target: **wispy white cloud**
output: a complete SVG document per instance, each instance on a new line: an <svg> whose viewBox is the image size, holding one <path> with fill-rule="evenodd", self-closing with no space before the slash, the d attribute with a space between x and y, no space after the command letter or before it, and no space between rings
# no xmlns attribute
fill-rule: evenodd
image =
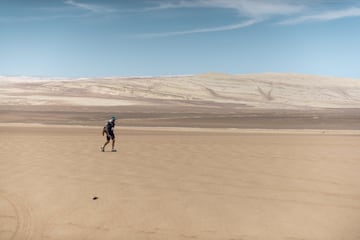
<svg viewBox="0 0 360 240"><path fill-rule="evenodd" d="M194 29L186 31L178 31L159 33L148 33L141 35L147 37L162 37L182 35L209 32L213 32L233 30L253 25L259 22L264 22L273 20L280 16L283 20L285 16L289 19L279 21L278 25L293 25L307 22L322 21L330 21L344 18L355 17L360 17L360 7L356 7L355 1L349 0L334 0L330 1L326 0L177 0L153 0L154 6L144 9L144 11L157 11L180 8L219 8L232 10L237 13L240 17L250 19L244 23L222 26L218 27ZM337 9L348 6L348 9ZM314 14L309 14L310 11Z"/></svg>
<svg viewBox="0 0 360 240"><path fill-rule="evenodd" d="M303 10L304 6L296 4L290 4L285 1L275 1L253 0L226 0L228 1L220 0L201 0L202 4L215 7L219 7L233 9L238 11L240 15L245 15L250 17L259 18L264 18L269 17L275 15L288 15L300 12Z"/></svg>
<svg viewBox="0 0 360 240"><path fill-rule="evenodd" d="M243 17L248 17L254 19L271 19L271 17L285 16L294 17L291 19L282 21L281 24L294 24L313 21L329 21L343 18L360 16L360 3L353 0L271 0L194 0L166 1L161 0L153 2L158 4L154 7L145 9L149 11L154 10L164 10L174 8L214 8L231 9L238 12ZM318 13L309 15L309 12L316 12Z"/></svg>
<svg viewBox="0 0 360 240"><path fill-rule="evenodd" d="M215 8L228 9L232 10L242 17L248 18L249 20L239 23L221 26L205 28L199 28L183 31L178 31L158 33L147 33L139 35L142 37L167 37L172 36L193 34L209 32L216 32L234 30L250 26L263 21L273 16L284 15L290 15L301 12L303 10L304 6L297 4L290 4L286 1L282 0L275 1L257 0L182 0L180 1L162 1L154 2L154 6L143 9L143 11L158 11L171 9L188 8Z"/></svg>
<svg viewBox="0 0 360 240"><path fill-rule="evenodd" d="M167 2L163 1L159 2L157 6L152 8L148 8L148 10L161 10L175 8L216 8L231 9L236 11L243 16L262 18L273 15L288 15L301 12L305 6L301 4L283 0L274 1L264 0L184 0L175 2L173 1Z"/></svg>
<svg viewBox="0 0 360 240"><path fill-rule="evenodd" d="M97 13L112 12L116 11L115 9L108 7L96 4L82 3L78 2L74 0L65 0L64 3L68 5L88 11Z"/></svg>
<svg viewBox="0 0 360 240"><path fill-rule="evenodd" d="M311 15L300 16L296 18L286 20L279 22L279 24L286 25L293 25L307 22L326 21L330 21L344 18L355 17L360 17L360 8L356 8L354 7L352 8L340 10L336 10L321 12Z"/></svg>
<svg viewBox="0 0 360 240"><path fill-rule="evenodd" d="M95 13L99 13L95 16L105 15L108 16L108 13L112 13L113 18L122 13L136 13L156 11L164 11L172 9L176 9L199 8L199 9L210 8L226 10L236 18L241 19L247 19L247 21L239 23L230 24L222 26L196 28L183 31L162 32L146 33L138 35L144 37L161 37L183 35L210 32L215 32L235 30L250 26L260 22L274 22L274 20L280 25L293 25L311 22L321 22L353 17L360 17L360 4L353 0L254 0L148 0L143 2L148 5L141 8L130 9L122 8L115 4L103 5L100 0L92 3L86 0L62 0L60 5L51 8L47 7L38 8L38 10L43 10L44 15L28 16L10 17L0 16L0 22L33 21L39 21L53 19L61 19L83 17L93 17ZM49 11L55 12L52 15L48 14ZM82 15L77 11L73 10L81 10Z"/></svg>
<svg viewBox="0 0 360 240"><path fill-rule="evenodd" d="M80 14L75 15L55 14L56 15L46 16L16 16L18 17L11 16L5 17L7 16L1 17L0 18L0 23L15 23L22 22L29 23L34 22L49 21L63 19L72 19L85 18L90 16L88 14L84 14L78 15Z"/></svg>
<svg viewBox="0 0 360 240"><path fill-rule="evenodd" d="M12 14L0 16L0 23L10 23L27 22L31 23L34 22L49 21L63 19L74 19L91 17L93 12L111 12L116 10L106 7L90 4L85 4L76 2L73 0L63 0L59 5L55 6L39 6L37 5L29 7L25 5L24 7L20 8L23 11L22 14ZM73 8L80 8L87 11L79 13L75 13L74 11L70 11L72 7Z"/></svg>
<svg viewBox="0 0 360 240"><path fill-rule="evenodd" d="M148 33L137 35L140 37L148 38L163 37L168 37L182 35L186 35L200 33L214 32L225 31L234 30L247 27L255 24L259 22L259 20L249 20L244 22L236 24L222 26L209 28L201 28L183 31L164 32L162 33Z"/></svg>

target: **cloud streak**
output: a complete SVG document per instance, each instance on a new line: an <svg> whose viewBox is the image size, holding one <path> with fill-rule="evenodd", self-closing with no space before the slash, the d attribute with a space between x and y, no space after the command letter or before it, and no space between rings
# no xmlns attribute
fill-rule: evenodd
<svg viewBox="0 0 360 240"><path fill-rule="evenodd" d="M200 2L205 6L221 8L226 8L235 10L239 12L239 14L255 18L264 18L269 17L275 15L287 15L297 13L302 11L304 7L301 5L294 4L290 4L286 2L281 1L247 0L230 0L226 1L220 0L202 0L198 2Z"/></svg>
<svg viewBox="0 0 360 240"><path fill-rule="evenodd" d="M247 27L255 24L261 21L257 20L249 20L244 22L236 24L222 26L209 28L203 28L195 29L184 31L178 31L159 33L148 33L137 35L144 38L169 37L183 35L187 35L191 34L202 33L214 32L225 31L234 30Z"/></svg>
<svg viewBox="0 0 360 240"><path fill-rule="evenodd" d="M11 17L0 17L0 23L21 23L19 22L26 23L37 22L46 21L50 21L62 19L76 19L89 17L89 15L88 14L76 15L58 15L54 14L56 15L46 16L31 16Z"/></svg>
<svg viewBox="0 0 360 240"><path fill-rule="evenodd" d="M195 29L184 31L178 31L159 33L147 33L140 35L143 37L166 37L210 32L214 32L234 30L250 26L260 22L270 21L279 17L288 19L278 21L277 25L293 25L311 22L320 22L331 21L344 18L355 17L360 17L360 7L351 7L355 3L350 0L339 1L335 0L330 2L323 0L237 0L192 0L170 1L160 1L154 2L156 6L144 9L144 11L164 11L169 9L190 8L214 8L234 10L240 17L249 19L248 21L241 23L217 27ZM347 9L338 9L347 6ZM309 12L314 12L310 16Z"/></svg>
<svg viewBox="0 0 360 240"><path fill-rule="evenodd" d="M191 0L184 0L179 2L159 2L157 7L149 8L147 10L162 10L178 8L216 8L231 9L236 11L243 16L255 18L263 18L267 16L276 15L287 15L301 12L304 8L304 6L300 4L291 4L286 1L280 1L252 0Z"/></svg>
<svg viewBox="0 0 360 240"><path fill-rule="evenodd" d="M215 8L230 9L238 12L239 15L243 17L248 17L252 19L261 19L265 20L274 17L285 16L292 17L292 19L281 21L280 24L295 24L314 21L330 21L350 17L359 17L360 7L354 6L354 1L350 0L344 0L340 1L336 0L329 1L323 0L248 0L183 0L181 1L159 1L157 6L145 10L147 11L164 10L178 8ZM311 15L307 13L310 11L318 13ZM340 9L347 6L349 8ZM336 10L330 10L335 8L336 6Z"/></svg>
<svg viewBox="0 0 360 240"><path fill-rule="evenodd" d="M295 25L314 22L324 22L353 17L360 17L360 4L355 4L354 0L334 0L330 1L324 0L154 0L150 0L143 4L142 8L129 9L123 8L116 8L117 5L104 5L87 2L87 0L62 0L59 6L51 8L43 8L43 11L60 11L56 14L39 14L35 16L4 16L0 17L0 22L4 23L26 21L30 22L35 21L51 20L84 17L92 18L96 13L96 16L108 16L111 12L113 18L124 13L144 13L153 11L160 15L162 11L174 9L196 9L203 10L207 8L226 10L234 17L240 19L248 19L247 21L233 24L211 27L197 28L181 31L144 33L136 36L151 38L176 36L212 32L221 32L234 30L249 27L260 22L281 25ZM221 14L225 13L222 10Z"/></svg>
<svg viewBox="0 0 360 240"><path fill-rule="evenodd" d="M360 17L360 8L356 8L355 7L351 8L342 10L336 10L323 12L317 13L319 14L301 16L296 18L286 20L279 22L279 24L284 25L292 25L310 22L318 22L331 21L345 18L356 17Z"/></svg>
<svg viewBox="0 0 360 240"><path fill-rule="evenodd" d="M115 10L115 9L99 5L95 4L81 3L74 0L65 0L64 3L71 6L87 11L93 12L95 13L99 13L114 12Z"/></svg>
<svg viewBox="0 0 360 240"><path fill-rule="evenodd" d="M282 1L250 0L184 0L176 2L170 1L161 1L157 2L156 6L143 9L144 12L151 11L164 11L169 9L192 8L209 8L228 9L233 11L243 18L245 17L250 20L244 22L216 27L200 28L183 31L178 31L158 33L147 33L138 35L138 36L148 38L167 37L203 33L229 31L244 28L266 20L273 16L284 15L289 15L303 11L304 6L297 4L292 5L286 2Z"/></svg>

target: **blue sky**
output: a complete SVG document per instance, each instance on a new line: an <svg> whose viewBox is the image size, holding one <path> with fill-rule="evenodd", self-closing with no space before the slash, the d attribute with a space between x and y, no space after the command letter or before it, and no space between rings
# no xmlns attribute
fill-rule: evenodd
<svg viewBox="0 0 360 240"><path fill-rule="evenodd" d="M138 0L111 1L77 0L0 0L0 75L20 75L62 77L146 76L197 74L209 72L220 72L232 74L271 72L288 72L343 77L360 78L359 56L360 52L360 1L346 0L270 0Z"/></svg>

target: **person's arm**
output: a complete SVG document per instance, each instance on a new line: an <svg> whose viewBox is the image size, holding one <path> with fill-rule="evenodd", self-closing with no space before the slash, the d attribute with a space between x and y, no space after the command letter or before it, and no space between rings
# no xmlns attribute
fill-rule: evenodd
<svg viewBox="0 0 360 240"><path fill-rule="evenodd" d="M107 136L109 133L108 134L109 130L109 124L105 125L107 126L104 126L102 134L103 134L104 137L105 134L105 132Z"/></svg>

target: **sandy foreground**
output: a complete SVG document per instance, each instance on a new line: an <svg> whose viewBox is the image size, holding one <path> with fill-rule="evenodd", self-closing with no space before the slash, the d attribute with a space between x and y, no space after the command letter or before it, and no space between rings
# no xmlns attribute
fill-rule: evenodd
<svg viewBox="0 0 360 240"><path fill-rule="evenodd" d="M101 128L22 125L2 125L0 129L0 240L45 239L209 239L244 240L275 239L297 240L304 239L319 240L360 239L360 183L359 179L360 165L360 136L357 132L287 131L238 131L224 130L192 131L188 129L116 128L118 153L100 152L99 148L104 140L101 134Z"/></svg>
<svg viewBox="0 0 360 240"><path fill-rule="evenodd" d="M275 74L234 75L212 74L175 77L81 79L45 79L17 77L0 77L0 240L107 240L130 239L280 240L360 240L360 147L360 84L359 80L327 78L295 74ZM113 115L118 116L117 139L117 153L99 151L105 139L101 135L102 125Z"/></svg>

